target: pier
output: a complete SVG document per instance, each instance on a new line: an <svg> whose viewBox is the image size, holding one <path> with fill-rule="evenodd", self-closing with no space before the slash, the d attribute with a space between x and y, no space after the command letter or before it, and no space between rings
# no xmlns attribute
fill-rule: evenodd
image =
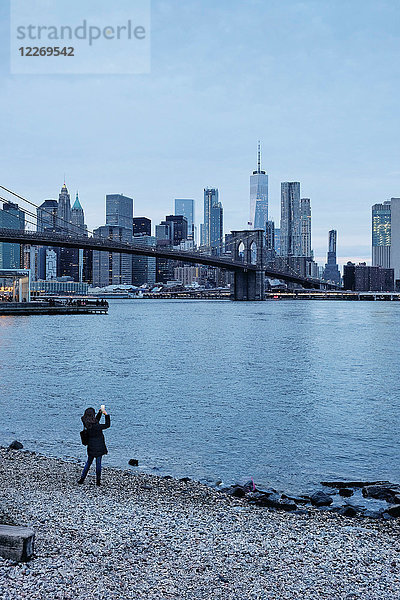
<svg viewBox="0 0 400 600"><path fill-rule="evenodd" d="M95 301L85 300L80 301L76 300L73 301L65 299L66 300L55 300L28 302L0 302L0 316L19 315L47 315L51 314L55 315L74 314L108 314L108 302L101 304Z"/></svg>

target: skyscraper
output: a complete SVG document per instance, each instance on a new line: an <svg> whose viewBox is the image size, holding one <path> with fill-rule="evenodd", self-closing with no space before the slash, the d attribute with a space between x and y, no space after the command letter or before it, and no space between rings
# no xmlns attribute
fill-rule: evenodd
<svg viewBox="0 0 400 600"><path fill-rule="evenodd" d="M59 194L58 209L58 229L63 232L69 232L71 228L71 211L70 196L67 188L65 182L64 183Z"/></svg>
<svg viewBox="0 0 400 600"><path fill-rule="evenodd" d="M50 231L57 231L58 223L57 217L58 215L58 204L57 200L49 199L43 202L37 209L37 231L42 232L47 230Z"/></svg>
<svg viewBox="0 0 400 600"><path fill-rule="evenodd" d="M395 289L400 289L400 198L391 198L390 202L391 208L391 239L390 262L390 267L394 269Z"/></svg>
<svg viewBox="0 0 400 600"><path fill-rule="evenodd" d="M106 197L106 225L110 225L129 228L128 229L132 230L133 210L133 199L120 194L108 194Z"/></svg>
<svg viewBox="0 0 400 600"><path fill-rule="evenodd" d="M73 206L71 210L71 225L72 225L71 229L73 234L78 235L88 235L85 229L84 216L84 212L79 200L78 192L77 191L75 201Z"/></svg>
<svg viewBox="0 0 400 600"><path fill-rule="evenodd" d="M268 176L265 171L261 170L261 149L260 142L258 142L258 155L257 170L253 172L250 178L250 214L249 225L256 229L265 229L265 225L268 220Z"/></svg>
<svg viewBox="0 0 400 600"><path fill-rule="evenodd" d="M301 255L310 259L312 255L311 244L311 207L309 198L302 198L300 202L301 216Z"/></svg>
<svg viewBox="0 0 400 600"><path fill-rule="evenodd" d="M170 227L170 237L172 245L179 245L183 241L187 239L188 235L188 223L186 217L179 215L167 215L166 218L166 223L168 223Z"/></svg>
<svg viewBox="0 0 400 600"><path fill-rule="evenodd" d="M23 230L25 229L25 213L19 208L18 204L9 202L3 204L3 209L0 209L0 228ZM8 243L0 242L0 269L7 269L20 268L23 263L23 257L21 253L21 245L16 243Z"/></svg>
<svg viewBox="0 0 400 600"><path fill-rule="evenodd" d="M333 282L339 285L341 280L340 273L338 268L336 255L337 237L337 230L329 230L329 239L327 259L327 263L324 270L323 275L323 279Z"/></svg>
<svg viewBox="0 0 400 600"><path fill-rule="evenodd" d="M280 244L280 255L284 257L295 256L302 256L301 229L300 191L300 182L283 182L281 185L281 209Z"/></svg>
<svg viewBox="0 0 400 600"><path fill-rule="evenodd" d="M132 258L132 278L133 284L139 286L145 284L155 285L156 279L156 258L144 256L134 255ZM136 237L135 241L135 245L138 245L146 247L155 247L157 241L155 236L144 235Z"/></svg>
<svg viewBox="0 0 400 600"><path fill-rule="evenodd" d="M219 256L223 247L223 208L221 203L218 199L218 189L214 188L204 188L204 216L203 239L203 246L210 252Z"/></svg>
<svg viewBox="0 0 400 600"><path fill-rule="evenodd" d="M386 268L390 268L391 264L391 201L386 201L382 204L376 204L372 206L372 266L380 266Z"/></svg>
<svg viewBox="0 0 400 600"><path fill-rule="evenodd" d="M134 217L133 220L133 235L135 236L146 235L151 236L151 219L144 217Z"/></svg>
<svg viewBox="0 0 400 600"><path fill-rule="evenodd" d="M188 225L188 239L194 239L194 222L195 218L194 209L194 199L175 199L175 214L176 216L180 215L186 217Z"/></svg>
<svg viewBox="0 0 400 600"><path fill-rule="evenodd" d="M93 286L105 287L109 285L132 284L132 255L93 250ZM98 228L93 231L94 237L99 237L108 238L115 241L132 243L132 227L129 228L117 226L105 225Z"/></svg>

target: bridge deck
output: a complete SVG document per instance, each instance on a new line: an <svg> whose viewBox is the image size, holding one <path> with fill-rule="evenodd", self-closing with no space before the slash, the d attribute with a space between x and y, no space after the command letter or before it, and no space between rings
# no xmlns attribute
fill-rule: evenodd
<svg viewBox="0 0 400 600"><path fill-rule="evenodd" d="M101 238L79 236L75 237L70 235L42 232L30 232L0 228L0 242L20 243L26 245L35 245L71 248L84 248L101 251L122 253L174 260L183 262L217 267L231 271L243 272L260 270L260 266L249 263L233 261L228 258L207 255L197 252L188 252L140 246L133 244L117 242L112 240ZM337 288L337 286L325 283L318 279L308 278L267 268L261 268L267 276L281 280L296 283L309 288L320 288L322 284L332 288Z"/></svg>

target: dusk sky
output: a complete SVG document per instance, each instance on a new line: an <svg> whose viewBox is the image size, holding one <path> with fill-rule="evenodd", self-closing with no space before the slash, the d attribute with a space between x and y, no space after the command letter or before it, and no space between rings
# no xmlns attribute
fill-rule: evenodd
<svg viewBox="0 0 400 600"><path fill-rule="evenodd" d="M262 165L269 175L270 217L280 221L280 181L301 181L301 197L311 197L313 245L317 261L325 263L329 228L337 228L339 262L370 258L371 205L400 195L399 128L400 66L400 3L394 0L217 0L153 0L151 4L151 72L139 75L10 75L8 3L3 0L1 7L1 136L2 142L1 183L38 204L48 198L57 198L65 176L72 197L78 188L89 230L104 223L105 193L123 193L135 199L135 216L149 216L154 224L173 212L173 198L195 198L197 224L201 222L204 186L218 186L224 209L225 230L246 228L249 215L249 175L256 166L257 139L262 142ZM109 9L126 1L103 2Z"/></svg>

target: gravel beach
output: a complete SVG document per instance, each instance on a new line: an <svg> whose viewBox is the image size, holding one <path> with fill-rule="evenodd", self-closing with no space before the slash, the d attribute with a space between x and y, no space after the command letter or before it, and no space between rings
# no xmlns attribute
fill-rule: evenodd
<svg viewBox="0 0 400 600"><path fill-rule="evenodd" d="M0 518L5 522L34 527L36 532L35 555L31 562L16 564L0 558L0 598L4 600L31 599L62 600L189 599L261 599L340 599L355 600L400 599L400 525L397 520L376 522L368 519L350 519L311 509L307 515L270 511L264 508L250 506L240 499L230 497L196 482L187 482L104 467L102 487L96 489L93 469L82 487L77 484L82 465L18 451L2 450L0 454Z"/></svg>

